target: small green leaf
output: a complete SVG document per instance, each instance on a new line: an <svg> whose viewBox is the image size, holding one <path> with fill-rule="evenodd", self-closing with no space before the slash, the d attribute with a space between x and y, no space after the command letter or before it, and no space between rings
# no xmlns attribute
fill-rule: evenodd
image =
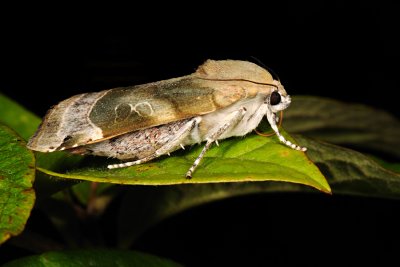
<svg viewBox="0 0 400 267"><path fill-rule="evenodd" d="M170 260L144 253L135 251L112 250L100 249L95 250L78 250L54 252L48 252L40 255L27 257L4 264L3 267L23 267L27 266L40 267L85 267L89 266L94 267L108 267L112 266L121 267L140 267L144 266L149 267L180 267L183 266Z"/></svg>
<svg viewBox="0 0 400 267"><path fill-rule="evenodd" d="M40 124L41 119L14 101L5 96L0 93L0 123L2 123L14 130L27 141L35 132ZM53 170L61 170L75 165L82 160L81 156L69 154L69 153L59 151L52 153L41 153L39 152L35 153L37 158L37 166L44 168L50 168Z"/></svg>
<svg viewBox="0 0 400 267"><path fill-rule="evenodd" d="M14 130L27 141L36 131L41 121L41 119L14 101L5 96L0 93L0 123L2 123ZM82 157L63 152L49 153L40 153L36 153L36 165L45 168L61 171L75 165L82 160ZM71 182L66 183L62 183L53 179L48 179L49 177L40 173L38 173L35 184L35 188L37 191L39 197L45 197L62 189L71 185Z"/></svg>
<svg viewBox="0 0 400 267"><path fill-rule="evenodd" d="M15 131L26 140L27 140L33 135L40 123L41 119L14 101L5 96L0 93L0 123L1 123L9 127Z"/></svg>
<svg viewBox="0 0 400 267"><path fill-rule="evenodd" d="M35 193L32 186L35 176L35 162L33 153L26 148L26 143L14 132L4 125L0 125L0 244L4 242L12 236L16 236L22 232L29 216L35 200Z"/></svg>
<svg viewBox="0 0 400 267"><path fill-rule="evenodd" d="M113 184L103 183L98 183L88 182L84 181L75 185L71 188L72 192L74 192L74 195L81 204L86 206L91 201L90 197L95 197L96 199L94 200L101 202L109 202L109 200L102 200L102 198L106 198L109 199L113 193L111 192L114 185ZM100 202L99 205L101 205Z"/></svg>
<svg viewBox="0 0 400 267"><path fill-rule="evenodd" d="M290 107L284 113L284 117L283 124L286 130L291 133L299 133L308 137L312 137L332 143L343 145L362 150L366 150L387 153L400 159L400 121L389 113L359 104L350 104L327 98L308 96L295 96Z"/></svg>
<svg viewBox="0 0 400 267"><path fill-rule="evenodd" d="M58 173L40 168L39 170L50 175L63 178L87 180L91 181L124 184L149 185L163 185L197 183L245 182L254 181L281 181L305 184L326 192L330 192L329 186L322 174L303 152L293 150L280 143L277 137L267 138L254 135L250 135L244 138L233 138L221 141L219 147L215 146L207 152L205 157L194 174L192 179L186 179L184 175L201 151L202 146L188 147L189 152L179 152L170 157L165 157L152 162L130 167L110 170L106 167L110 162L104 161L96 166L86 167L71 170L67 173Z"/></svg>

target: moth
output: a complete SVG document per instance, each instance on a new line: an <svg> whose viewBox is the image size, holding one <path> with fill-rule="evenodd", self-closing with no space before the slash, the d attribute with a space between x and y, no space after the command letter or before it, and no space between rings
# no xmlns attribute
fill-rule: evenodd
<svg viewBox="0 0 400 267"><path fill-rule="evenodd" d="M110 157L126 161L121 163L108 165L109 169L126 167L146 162L189 145L206 142L201 152L187 172L185 177L190 178L211 145L219 140L235 136L243 136L254 130L265 116L274 132L282 143L295 150L306 151L306 149L290 142L281 135L277 126L278 118L277 113L287 108L292 101L280 82L274 79L267 70L251 62L232 60L208 60L193 73L186 76L145 84L76 95L61 102L48 111L38 129L28 142L27 147L32 150L43 152L66 150L74 153Z"/></svg>

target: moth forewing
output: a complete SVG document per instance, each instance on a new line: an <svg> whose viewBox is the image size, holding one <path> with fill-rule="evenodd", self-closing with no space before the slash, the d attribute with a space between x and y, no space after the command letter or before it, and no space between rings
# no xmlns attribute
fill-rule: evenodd
<svg viewBox="0 0 400 267"><path fill-rule="evenodd" d="M98 93L94 93L82 94L74 96L61 102L57 105L51 108L47 113L38 129L28 142L27 147L33 150L44 152L51 152L57 150L62 150L88 143L94 140L98 140L103 138L102 130L88 120L88 113L95 104L96 100L106 93L106 90Z"/></svg>
<svg viewBox="0 0 400 267"><path fill-rule="evenodd" d="M233 136L242 136L257 128L264 114L282 142L295 149L303 149L287 141L279 133L276 123L276 112L285 109L290 103L290 98L280 83L274 80L269 72L253 63L242 61L227 60L219 61L208 60L193 74L177 78L141 85L119 88L74 96L61 102L48 111L41 126L28 143L29 149L45 152L67 149L75 153L90 154L118 158L124 160L135 160L129 162L111 165L108 168L118 168L142 163L171 152L187 145L207 141L205 147L188 172L186 177L191 177L192 173L212 143Z"/></svg>

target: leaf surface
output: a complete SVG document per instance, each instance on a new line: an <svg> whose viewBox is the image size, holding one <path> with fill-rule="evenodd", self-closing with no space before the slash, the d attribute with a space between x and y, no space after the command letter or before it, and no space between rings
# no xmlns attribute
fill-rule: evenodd
<svg viewBox="0 0 400 267"><path fill-rule="evenodd" d="M35 193L32 187L35 176L35 160L32 152L27 149L25 141L9 128L0 124L0 244L4 242L12 236L16 236L22 232L29 217L35 201Z"/></svg>
<svg viewBox="0 0 400 267"><path fill-rule="evenodd" d="M400 122L398 118L384 111L380 110L361 104L347 103L327 98L312 96L295 96L289 108L284 113L283 127L290 133L299 133L305 136L327 141L327 142L351 147L361 151L365 151L388 155L400 159Z"/></svg>
<svg viewBox="0 0 400 267"><path fill-rule="evenodd" d="M168 217L198 205L227 198L248 194L271 192L316 192L310 188L293 183L271 182L254 182L252 183L224 183L170 186L162 187L133 187L127 188L122 200L118 221L118 229L119 245L124 248L130 247L137 238L151 226ZM384 168L371 158L353 150L295 135L297 141L308 148L307 155L320 169L332 188L332 194L338 194L354 195L374 197L400 199L400 174ZM398 164L390 166L394 170L398 169Z"/></svg>
<svg viewBox="0 0 400 267"><path fill-rule="evenodd" d="M325 179L318 169L307 157L303 152L293 150L279 143L278 137L266 138L252 134L244 138L233 138L221 141L219 146L215 146L207 152L205 157L195 172L192 179L186 179L184 175L202 149L202 145L193 147L187 151L180 151L169 157L165 156L151 162L126 168L108 170L106 166L110 161L96 162L92 165L70 170L66 173L58 173L40 168L43 172L56 177L122 184L147 185L163 185L197 183L249 182L254 181L281 181L297 183L308 185L325 192L330 192L329 186Z"/></svg>

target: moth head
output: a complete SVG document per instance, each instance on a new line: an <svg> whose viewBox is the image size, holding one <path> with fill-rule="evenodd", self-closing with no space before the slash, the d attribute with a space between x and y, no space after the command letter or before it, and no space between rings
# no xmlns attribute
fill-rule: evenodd
<svg viewBox="0 0 400 267"><path fill-rule="evenodd" d="M271 111L274 113L276 113L285 109L289 106L291 102L291 98L290 97L286 92L283 86L284 85L281 85L279 81L274 81L276 86L276 87L272 92L266 99Z"/></svg>
<svg viewBox="0 0 400 267"><path fill-rule="evenodd" d="M284 136L280 134L278 127L277 122L281 123L282 118L279 119L276 115L276 113L285 109L289 106L291 101L290 96L286 92L283 87L280 83L274 80L274 86L276 85L275 89L271 93L267 98L265 103L269 106L268 107L265 114L270 125L275 134L278 136L279 140L287 146L293 149L306 152L307 148L298 146L290 141L286 140ZM256 131L260 135L265 136L269 136L269 134L261 134Z"/></svg>

